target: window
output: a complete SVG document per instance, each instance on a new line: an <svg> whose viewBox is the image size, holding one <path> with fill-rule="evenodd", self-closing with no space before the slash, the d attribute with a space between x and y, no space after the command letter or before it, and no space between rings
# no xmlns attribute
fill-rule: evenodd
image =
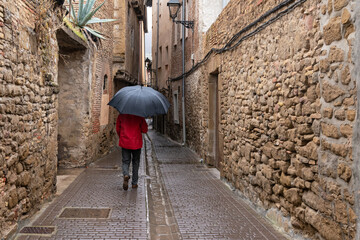
<svg viewBox="0 0 360 240"><path fill-rule="evenodd" d="M173 92L173 98L174 114L174 122L175 124L179 124L179 113L178 98L178 92L177 90Z"/></svg>
<svg viewBox="0 0 360 240"><path fill-rule="evenodd" d="M165 58L166 56L165 63L166 64L168 64L169 60L169 55L168 46L166 46L166 54Z"/></svg>
<svg viewBox="0 0 360 240"><path fill-rule="evenodd" d="M108 76L105 74L103 82L103 93L106 94L107 92L107 91L108 85L107 87L108 83Z"/></svg>
<svg viewBox="0 0 360 240"><path fill-rule="evenodd" d="M162 47L159 47L159 50L158 55L159 53L158 58L158 68L161 68L162 64Z"/></svg>

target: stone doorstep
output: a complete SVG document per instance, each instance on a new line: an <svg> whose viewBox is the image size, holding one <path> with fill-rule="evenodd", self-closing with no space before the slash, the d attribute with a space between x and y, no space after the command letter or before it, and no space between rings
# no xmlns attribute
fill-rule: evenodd
<svg viewBox="0 0 360 240"><path fill-rule="evenodd" d="M57 185L56 183L57 191L55 195L56 196L60 196L69 186L85 169L86 168L77 168L75 169L59 169L57 175Z"/></svg>

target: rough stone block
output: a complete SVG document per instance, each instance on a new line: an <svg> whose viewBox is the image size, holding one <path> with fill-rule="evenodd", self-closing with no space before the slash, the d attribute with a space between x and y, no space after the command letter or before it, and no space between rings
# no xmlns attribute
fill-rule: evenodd
<svg viewBox="0 0 360 240"><path fill-rule="evenodd" d="M335 200L334 208L335 216L335 220L339 223L343 224L347 224L348 222L348 214L347 207L346 203L340 200Z"/></svg>
<svg viewBox="0 0 360 240"><path fill-rule="evenodd" d="M353 24L349 24L344 27L345 29L344 37L347 39L349 36L351 34L355 32L355 26ZM351 50L349 53L350 56L351 52Z"/></svg>
<svg viewBox="0 0 360 240"><path fill-rule="evenodd" d="M283 173L282 173L280 178L280 182L283 186L290 187L291 187L292 183L292 179L291 176L288 176Z"/></svg>
<svg viewBox="0 0 360 240"><path fill-rule="evenodd" d="M288 201L296 206L300 205L301 204L301 200L300 191L298 188L291 188L287 190L284 190L284 195L285 197Z"/></svg>
<svg viewBox="0 0 360 240"><path fill-rule="evenodd" d="M272 189L275 194L278 195L282 195L284 187L282 185L276 184L275 184Z"/></svg>
<svg viewBox="0 0 360 240"><path fill-rule="evenodd" d="M313 181L314 179L314 174L311 169L312 168L304 168L300 171L302 171L302 178L307 181Z"/></svg>
<svg viewBox="0 0 360 240"><path fill-rule="evenodd" d="M296 188L303 189L305 188L305 181L302 179L298 177L294 179L294 185Z"/></svg>
<svg viewBox="0 0 360 240"><path fill-rule="evenodd" d="M330 48L329 57L328 55L328 60L330 63L343 62L344 60L344 54L345 56L344 50L341 49L333 46L333 47Z"/></svg>
<svg viewBox="0 0 360 240"><path fill-rule="evenodd" d="M342 14L341 19L342 24L344 24L344 25L350 22L351 15L349 11L346 9L345 8Z"/></svg>
<svg viewBox="0 0 360 240"><path fill-rule="evenodd" d="M347 110L346 113L347 119L350 121L354 121L355 120L356 112L355 110Z"/></svg>
<svg viewBox="0 0 360 240"><path fill-rule="evenodd" d="M329 63L328 59L322 59L321 61L320 59L319 67L321 72L323 73L327 73L329 71L330 67L330 61Z"/></svg>
<svg viewBox="0 0 360 240"><path fill-rule="evenodd" d="M343 8L348 5L348 1L350 0L334 0L333 6L334 4L334 9L335 11L339 11Z"/></svg>
<svg viewBox="0 0 360 240"><path fill-rule="evenodd" d="M325 213L329 215L331 214L332 207L330 202L327 202L319 196L315 194L315 193L311 191L308 191L303 194L302 199L305 204L313 209L318 210L323 213Z"/></svg>
<svg viewBox="0 0 360 240"><path fill-rule="evenodd" d="M307 145L303 147L299 147L298 149L298 153L302 156L313 160L317 160L318 158L318 147L315 142L312 141L307 144Z"/></svg>
<svg viewBox="0 0 360 240"><path fill-rule="evenodd" d="M337 223L330 219L322 216L321 213L315 211L309 208L306 208L305 213L305 221L310 224L326 239L338 240L342 240L342 232L341 228Z"/></svg>
<svg viewBox="0 0 360 240"><path fill-rule="evenodd" d="M20 175L19 180L21 186L25 187L30 183L31 177L30 173L28 171L24 171L26 172L22 172Z"/></svg>
<svg viewBox="0 0 360 240"><path fill-rule="evenodd" d="M349 182L352 176L352 170L349 166L344 163L340 163L338 166L337 171L338 176L342 179L347 182Z"/></svg>
<svg viewBox="0 0 360 240"><path fill-rule="evenodd" d="M346 119L345 112L345 110L343 109L339 109L335 111L334 115L336 119L343 121Z"/></svg>
<svg viewBox="0 0 360 240"><path fill-rule="evenodd" d="M339 129L335 126L331 124L323 123L321 125L322 132L325 136L337 139L341 138L340 137Z"/></svg>
<svg viewBox="0 0 360 240"><path fill-rule="evenodd" d="M332 18L327 25L324 26L324 40L327 45L330 45L332 42L341 40L342 39L341 28L341 18L339 17L335 18Z"/></svg>
<svg viewBox="0 0 360 240"><path fill-rule="evenodd" d="M353 134L353 127L351 125L345 124L343 125L341 125L340 128L340 133L345 137L351 138Z"/></svg>
<svg viewBox="0 0 360 240"><path fill-rule="evenodd" d="M330 102L334 100L340 96L344 95L346 93L342 89L327 82L324 82L323 85L323 93L322 97L324 98L326 102Z"/></svg>
<svg viewBox="0 0 360 240"><path fill-rule="evenodd" d="M337 155L342 157L346 157L348 155L349 151L349 146L348 146L344 144L337 144L333 143L335 144L331 144L331 148L330 148L333 153Z"/></svg>

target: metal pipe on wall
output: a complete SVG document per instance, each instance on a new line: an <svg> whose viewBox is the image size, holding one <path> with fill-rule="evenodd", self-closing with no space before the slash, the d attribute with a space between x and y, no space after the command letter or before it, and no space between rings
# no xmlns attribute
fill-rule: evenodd
<svg viewBox="0 0 360 240"><path fill-rule="evenodd" d="M157 0L157 37L156 42L157 40L156 45L156 64L155 75L156 73L155 80L155 88L159 87L158 86L158 62L159 56L158 58L159 50L159 1L161 0Z"/></svg>
<svg viewBox="0 0 360 240"><path fill-rule="evenodd" d="M182 72L183 76L182 83L182 122L183 128L183 141L182 145L185 145L186 143L186 133L185 114L185 27L182 23ZM183 6L182 17L182 21L186 21L185 17L186 5L186 0L183 0Z"/></svg>

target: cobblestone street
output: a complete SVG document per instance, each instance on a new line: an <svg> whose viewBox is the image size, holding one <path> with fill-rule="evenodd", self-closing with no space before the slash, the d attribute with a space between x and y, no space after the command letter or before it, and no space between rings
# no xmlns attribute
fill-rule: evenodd
<svg viewBox="0 0 360 240"><path fill-rule="evenodd" d="M197 156L190 150L170 141L161 135L150 130L145 139L145 145L142 152L141 161L139 187L136 191L130 188L127 192L122 189L121 157L121 151L117 149L105 157L92 164L79 175L67 189L37 215L23 226L19 226L19 232L25 227L44 227L53 228L53 233L41 234L35 233L36 228L32 228L33 234L23 233L18 233L16 239L22 240L41 239L170 239L285 239L229 189L219 178L218 172L201 164ZM91 210L98 210L106 215L97 215ZM72 215L71 210L77 210Z"/></svg>

